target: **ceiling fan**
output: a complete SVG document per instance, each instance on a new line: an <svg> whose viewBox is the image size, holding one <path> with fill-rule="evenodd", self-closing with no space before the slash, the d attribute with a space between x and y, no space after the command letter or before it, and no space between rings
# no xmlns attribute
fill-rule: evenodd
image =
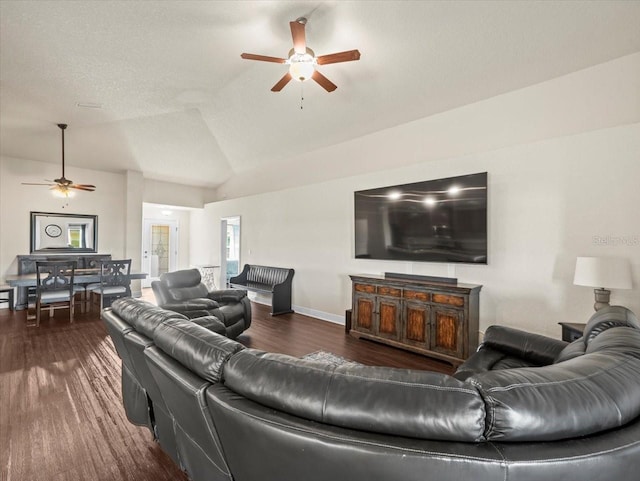
<svg viewBox="0 0 640 481"><path fill-rule="evenodd" d="M97 188L93 185L87 184L76 184L65 177L65 159L64 136L64 132L67 127L67 124L57 124L61 130L62 138L62 173L61 177L53 180L54 181L44 180L49 183L33 183L23 182L22 185L40 185L49 186L52 191L57 195L64 197L69 197L74 195L74 193L71 189L93 192Z"/></svg>
<svg viewBox="0 0 640 481"><path fill-rule="evenodd" d="M245 59L262 61L285 64L289 64L289 70L270 90L278 93L292 78L302 82L311 78L328 92L334 91L338 87L317 70L315 66L349 61L360 60L360 54L359 50L353 50L316 57L314 52L306 46L305 26L307 22L307 18L301 17L294 21L290 22L290 26L293 40L293 47L290 51L287 59L246 53L242 53L241 57Z"/></svg>

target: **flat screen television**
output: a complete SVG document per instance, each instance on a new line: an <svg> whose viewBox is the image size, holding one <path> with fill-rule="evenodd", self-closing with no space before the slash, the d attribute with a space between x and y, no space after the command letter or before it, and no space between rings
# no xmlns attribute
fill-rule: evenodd
<svg viewBox="0 0 640 481"><path fill-rule="evenodd" d="M355 257L369 259L482 264L487 264L487 172L366 190L355 192Z"/></svg>

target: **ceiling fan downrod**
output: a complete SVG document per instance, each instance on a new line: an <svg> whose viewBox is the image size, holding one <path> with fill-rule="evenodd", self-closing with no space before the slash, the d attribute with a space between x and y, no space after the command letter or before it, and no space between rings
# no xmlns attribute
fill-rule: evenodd
<svg viewBox="0 0 640 481"><path fill-rule="evenodd" d="M57 124L57 126L61 129L62 139L62 179L65 179L65 151L64 136L64 132L67 127L67 124L63 124Z"/></svg>

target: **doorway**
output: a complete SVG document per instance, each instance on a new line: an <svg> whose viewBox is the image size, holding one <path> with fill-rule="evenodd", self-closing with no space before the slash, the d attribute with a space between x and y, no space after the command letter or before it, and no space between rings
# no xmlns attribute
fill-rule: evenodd
<svg viewBox="0 0 640 481"><path fill-rule="evenodd" d="M142 271L149 274L147 278L142 281L142 288L150 287L152 281L158 280L161 274L172 271L176 269L177 253L177 239L178 225L177 220L167 219L144 219L142 265Z"/></svg>
<svg viewBox="0 0 640 481"><path fill-rule="evenodd" d="M220 252L221 265L220 286L227 286L230 278L239 274L240 270L240 216L225 217L221 219L221 254Z"/></svg>

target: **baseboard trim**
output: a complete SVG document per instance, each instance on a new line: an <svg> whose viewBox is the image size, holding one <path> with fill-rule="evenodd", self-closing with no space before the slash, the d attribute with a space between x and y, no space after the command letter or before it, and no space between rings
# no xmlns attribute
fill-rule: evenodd
<svg viewBox="0 0 640 481"><path fill-rule="evenodd" d="M338 315L325 312L296 305L292 305L292 309L297 313L335 324L339 325L344 326L345 321L343 315ZM250 296L251 301L260 304L264 305L271 306L270 300L266 301L262 299L258 296Z"/></svg>
<svg viewBox="0 0 640 481"><path fill-rule="evenodd" d="M294 312L316 318L321 320L344 326L345 320L343 315L338 315L325 312L300 306L293 306Z"/></svg>

